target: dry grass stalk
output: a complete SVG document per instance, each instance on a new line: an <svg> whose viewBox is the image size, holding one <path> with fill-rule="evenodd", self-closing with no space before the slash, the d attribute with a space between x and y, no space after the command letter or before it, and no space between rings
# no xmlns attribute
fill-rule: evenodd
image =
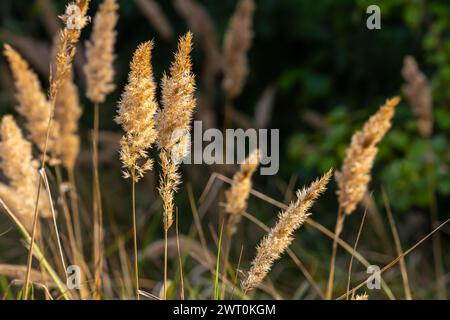
<svg viewBox="0 0 450 320"><path fill-rule="evenodd" d="M363 128L352 136L351 144L346 152L346 156L341 171L336 173L335 175L338 186L338 196L339 204L345 214L351 214L363 197L367 190L367 186L371 179L370 173L378 150L377 145L384 136L391 126L391 121L395 113L395 108L401 100L396 97L387 101L365 124Z"/></svg>
<svg viewBox="0 0 450 320"><path fill-rule="evenodd" d="M140 45L134 54L130 67L129 79L121 98L116 122L121 125L125 133L120 142L121 146L120 156L123 164L124 170L123 174L125 178L131 178L136 182L143 177L144 173L152 168L153 162L148 156L147 151L155 141L157 136L157 132L154 127L155 125L155 117L158 107L155 94L156 92L156 85L153 78L153 72L151 64L151 52L153 48L153 42L149 41Z"/></svg>
<svg viewBox="0 0 450 320"><path fill-rule="evenodd" d="M47 131L49 120L51 116L51 105L47 100L37 76L30 68L27 62L22 58L20 54L7 44L4 44L4 53L9 62L14 79L17 92L16 96L18 101L17 111L26 119L25 126L29 134L28 138L35 143L39 150L43 152L45 147L47 135ZM57 148L57 140L59 128L58 124L54 123L50 132L47 149L54 154Z"/></svg>
<svg viewBox="0 0 450 320"><path fill-rule="evenodd" d="M160 6L156 1L152 0L135 0L136 4L150 23L156 30L161 36L163 38L167 40L172 38L174 32L171 25L169 21L163 12Z"/></svg>
<svg viewBox="0 0 450 320"><path fill-rule="evenodd" d="M240 0L234 13L224 39L223 50L223 62L224 78L222 84L224 90L227 96L232 99L239 95L242 91L249 71L248 65L247 52L250 48L253 36L252 25L252 19L255 6L253 0Z"/></svg>
<svg viewBox="0 0 450 320"><path fill-rule="evenodd" d="M90 41L86 42L86 52L87 62L84 68L87 82L87 90L86 95L93 103L103 103L107 94L111 92L116 88L113 83L114 77L114 70L113 63L115 58L114 49L117 33L115 29L118 20L118 16L117 12L119 7L116 0L104 0L94 18L93 29Z"/></svg>
<svg viewBox="0 0 450 320"><path fill-rule="evenodd" d="M402 75L406 83L402 88L403 93L410 104L414 113L418 119L418 125L420 133L423 137L427 138L431 136L433 129L432 98L430 89L427 78L420 70L416 60L411 56L407 56L404 60L402 71Z"/></svg>
<svg viewBox="0 0 450 320"><path fill-rule="evenodd" d="M255 149L241 165L239 171L234 175L232 184L229 190L225 193L226 203L225 210L229 215L225 231L228 236L231 236L235 231L237 225L241 218L242 212L246 210L247 206L247 202L252 188L252 183L251 179L254 172L258 168L260 157L259 150Z"/></svg>
<svg viewBox="0 0 450 320"><path fill-rule="evenodd" d="M252 262L252 266L245 279L240 283L245 293L254 288L261 283L270 270L273 264L288 247L293 239L293 234L306 220L310 214L308 212L314 202L325 190L328 182L332 174L332 170L329 170L322 178L318 179L311 184L309 188L305 188L297 192L297 200L291 203L285 211L279 214L278 222L262 240L258 246L256 256Z"/></svg>
<svg viewBox="0 0 450 320"><path fill-rule="evenodd" d="M11 115L3 116L0 126L0 134L1 138L0 149L0 166L2 171L9 181L9 185L16 197L9 196L10 199L15 199L12 203L21 204L13 207L18 209L17 216L23 217L22 221L25 226L30 227L32 223L39 176L37 169L38 163L32 157L32 145L23 136L19 128ZM50 218L51 214L48 198L45 194L41 196L39 204L39 210L41 217ZM8 191L4 190L7 195Z"/></svg>
<svg viewBox="0 0 450 320"><path fill-rule="evenodd" d="M180 161L186 156L189 151L190 144L189 134L191 129L190 124L196 103L194 96L195 84L195 78L192 72L192 64L190 55L192 48L192 33L189 32L179 40L178 50L175 56L175 60L170 67L170 76L164 75L162 82L162 103L163 109L157 114L156 127L158 133L157 144L160 150L162 173L160 180L160 184L159 191L164 203L164 225L165 231L169 229L173 222L173 196L180 182L180 177L177 171Z"/></svg>

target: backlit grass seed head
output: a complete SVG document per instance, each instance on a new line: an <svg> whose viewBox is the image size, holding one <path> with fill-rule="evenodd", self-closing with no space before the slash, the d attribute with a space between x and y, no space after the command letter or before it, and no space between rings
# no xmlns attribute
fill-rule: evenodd
<svg viewBox="0 0 450 320"><path fill-rule="evenodd" d="M252 183L251 179L253 174L259 165L260 157L259 149L255 149L241 165L239 171L234 175L232 184L229 190L225 194L226 201L225 210L229 215L229 216L226 228L226 232L229 236L235 232L235 227L239 221L242 213L247 207L247 203L252 187Z"/></svg>
<svg viewBox="0 0 450 320"><path fill-rule="evenodd" d="M118 116L116 118L116 122L121 125L125 133L120 142L121 146L120 157L123 163L125 178L132 177L137 181L143 176L146 171L151 170L152 166L152 161L148 156L147 151L152 145L157 137L157 133L155 129L155 117L158 107L155 95L156 87L153 77L153 72L151 64L151 52L153 48L153 42L149 41L140 45L135 52L130 65L130 71L127 84L119 102Z"/></svg>
<svg viewBox="0 0 450 320"><path fill-rule="evenodd" d="M175 55L175 59L170 68L170 75L163 75L162 86L162 106L163 108L157 116L156 126L158 133L157 143L159 148L168 150L170 153L176 144L180 144L180 138L184 136L190 132L190 125L194 109L196 106L196 99L194 98L195 84L195 78L192 72L192 64L190 55L192 48L192 33L188 32L185 36L181 37L179 41L177 53ZM182 159L189 149L178 150L179 156Z"/></svg>
<svg viewBox="0 0 450 320"><path fill-rule="evenodd" d="M29 213L32 220L34 210L39 178L37 166L37 162L32 159L32 147L31 143L24 139L22 133L11 115L7 115L2 118L0 126L0 134L1 138L0 149L0 166L4 175L8 178L10 187L14 190L16 194L20 199L25 212ZM50 216L50 210L48 198L44 193L40 200L39 205L41 216L46 217Z"/></svg>
<svg viewBox="0 0 450 320"><path fill-rule="evenodd" d="M365 293L363 294L359 294L354 297L353 296L351 300L369 300L369 296Z"/></svg>
<svg viewBox="0 0 450 320"><path fill-rule="evenodd" d="M285 211L279 214L277 223L261 241L258 246L256 255L252 263L251 268L246 277L241 283L242 289L246 292L254 288L263 281L270 270L274 262L281 256L291 243L293 239L293 234L306 220L309 216L309 210L315 201L326 189L327 184L332 174L332 169L321 178L315 181L307 188L297 191L297 200L291 203Z"/></svg>
<svg viewBox="0 0 450 320"><path fill-rule="evenodd" d="M367 190L368 184L371 179L371 170L378 150L377 145L382 139L391 126L391 121L395 113L395 108L401 100L397 97L387 101L365 124L362 130L356 132L352 137L351 143L347 150L341 171L336 173L335 175L338 186L338 192L337 190L339 204L346 214L351 214L362 199Z"/></svg>
<svg viewBox="0 0 450 320"><path fill-rule="evenodd" d="M162 173L160 177L158 190L163 201L163 221L164 229L167 230L170 228L173 223L174 199L174 194L178 191L178 187L181 182L181 177L178 171L178 164L172 161L171 156L164 148L160 152L160 158Z"/></svg>
<svg viewBox="0 0 450 320"><path fill-rule="evenodd" d="M16 96L18 103L17 112L25 118L25 126L28 132L28 138L36 144L40 151L44 150L46 139L48 125L51 114L51 105L47 100L37 76L30 68L27 62L22 58L20 54L7 44L4 44L4 53L9 62L12 73L14 79L17 92ZM57 123L54 123L50 132L48 147L48 151L55 151L56 144L59 128Z"/></svg>
<svg viewBox="0 0 450 320"><path fill-rule="evenodd" d="M223 62L224 78L222 84L224 90L228 97L233 98L239 95L242 91L249 72L247 53L250 48L253 36L252 25L252 21L255 5L253 0L240 0L230 22L230 25L225 35L223 49Z"/></svg>
<svg viewBox="0 0 450 320"><path fill-rule="evenodd" d="M87 63L84 68L87 82L87 95L90 100L96 103L103 103L107 94L113 91L116 87L113 83L114 75L114 70L113 63L115 58L114 53L114 47L117 33L115 29L118 19L117 11L119 6L115 0L106 0L100 5L99 10L94 19L93 28L91 39L86 45L86 51Z"/></svg>
<svg viewBox="0 0 450 320"><path fill-rule="evenodd" d="M404 60L402 72L403 77L406 83L402 88L403 93L411 106L414 113L418 119L418 125L421 135L426 138L431 136L433 129L433 116L431 91L428 82L427 77L421 72L415 59L408 55Z"/></svg>
<svg viewBox="0 0 450 320"><path fill-rule="evenodd" d="M160 184L158 190L163 201L164 213L163 221L166 232L173 223L174 193L176 192L181 181L179 173L177 172L179 163L189 152L190 142L189 135L191 128L190 124L196 103L194 96L195 86L195 78L192 72L192 64L190 55L192 50L192 33L188 32L179 40L177 53L175 55L175 59L170 68L169 75L164 75L162 82L162 105L163 109L158 113L156 120L156 129L158 133L158 137L156 142L160 150L161 167L162 171L160 178Z"/></svg>
<svg viewBox="0 0 450 320"><path fill-rule="evenodd" d="M54 65L52 67L51 71L49 95L49 100L53 102L60 87L70 75L72 66L71 65L76 53L76 49L75 46L79 40L81 34L81 30L87 25L90 19L87 15L89 0L77 0L73 3L70 3L66 8L66 13L60 17L66 26L60 31L58 45L56 49L56 56Z"/></svg>

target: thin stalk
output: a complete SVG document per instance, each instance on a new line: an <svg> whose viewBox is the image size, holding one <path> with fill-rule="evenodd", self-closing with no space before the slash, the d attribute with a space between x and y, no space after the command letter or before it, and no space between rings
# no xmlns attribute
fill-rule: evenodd
<svg viewBox="0 0 450 320"><path fill-rule="evenodd" d="M432 245L434 264L436 280L436 287L438 298L442 300L447 300L447 296L444 275L443 264L442 243L441 245L440 233L435 233L432 238ZM432 159L427 166L427 173L429 188L430 210L431 226L433 227L438 220L439 220L436 196L436 185L433 173L434 163L433 162L434 157L431 144L429 144L427 153L429 158Z"/></svg>
<svg viewBox="0 0 450 320"><path fill-rule="evenodd" d="M74 168L70 168L68 171L69 182L71 186L70 191L70 204L72 209L73 215L73 223L74 227L75 237L80 254L83 255L83 245L81 233L81 223L79 211L78 198L77 194L76 181L74 172Z"/></svg>
<svg viewBox="0 0 450 320"><path fill-rule="evenodd" d="M75 265L81 266L83 271L82 276L82 280L84 280L84 275L87 274L87 266L83 255L78 246L74 230L74 226L72 220L65 195L61 191L59 187L60 192L59 193L63 210L64 217L66 221L69 240L70 245L72 253L72 258ZM62 184L62 178L61 169L58 164L55 169L58 187ZM88 299L88 294L85 285L80 286L80 291L82 299ZM56 229L56 223L55 226Z"/></svg>
<svg viewBox="0 0 450 320"><path fill-rule="evenodd" d="M214 300L219 300L219 272L220 264L221 256L220 258L222 242L223 228L224 222L222 222L222 223L219 236L218 245L218 250L216 260L215 280L214 283Z"/></svg>
<svg viewBox="0 0 450 320"><path fill-rule="evenodd" d="M165 225L164 227L164 282L163 286L164 292L164 300L167 300L167 270L168 260L167 262L168 256L168 229Z"/></svg>
<svg viewBox="0 0 450 320"><path fill-rule="evenodd" d="M362 231L366 216L367 212L367 209L366 209L363 216L357 236L353 249L354 250L356 251ZM350 260L348 272L347 291L348 293L350 289L350 287L351 279L353 263L354 259L354 255L352 255ZM349 297L347 294L347 299L348 301Z"/></svg>
<svg viewBox="0 0 450 320"><path fill-rule="evenodd" d="M94 121L92 137L93 149L93 200L94 222L94 252L95 274L95 288L94 297L98 300L101 287L101 275L103 267L103 219L101 195L100 181L98 167L98 158L99 124L99 103L94 103Z"/></svg>
<svg viewBox="0 0 450 320"><path fill-rule="evenodd" d="M402 248L400 239L392 212L387 195L383 187L382 189L382 193L389 222L392 233L394 240L396 251L398 256L402 256ZM410 287L406 263L403 257L400 260L400 267L403 285L404 286L405 296L406 300L412 300L412 295ZM347 292L349 289L347 287Z"/></svg>
<svg viewBox="0 0 450 320"><path fill-rule="evenodd" d="M75 264L77 264L77 253L75 236L74 234L72 221L66 200L64 194L62 193L60 188L58 188L59 190L59 197L60 195L62 209L67 226L67 230L69 238L70 245L72 253L72 258ZM58 186L62 185L62 176L59 164L55 169L56 177Z"/></svg>
<svg viewBox="0 0 450 320"><path fill-rule="evenodd" d="M224 267L223 268L223 274L222 276L225 281L227 279L229 263L229 259L230 251L231 247L232 235L230 235L225 232L225 238L223 242L224 251L223 258ZM221 300L224 300L225 294L225 286L222 286L221 293Z"/></svg>
<svg viewBox="0 0 450 320"><path fill-rule="evenodd" d="M30 246L27 258L27 267L23 289L23 300L28 300L28 290L30 279L31 269L32 265L33 249L35 243L37 226L38 218L38 213L39 201L43 182L41 174L39 176L39 180L35 204L33 220L32 231L31 237ZM51 112L49 118L46 132L46 136L40 169L45 170L46 160L47 162L48 141L49 143L50 129L51 129L54 116L55 96L50 99L50 108Z"/></svg>
<svg viewBox="0 0 450 320"><path fill-rule="evenodd" d="M333 240L332 251L330 266L330 270L327 287L326 294L326 299L331 301L332 297L334 284L335 262L336 259L338 239L342 231L345 218L345 215L341 207L339 207Z"/></svg>
<svg viewBox="0 0 450 320"><path fill-rule="evenodd" d="M58 250L60 255L62 265L64 270L67 270L62 247L61 243L60 236L57 224L55 211L54 210L53 202L51 201L52 197L49 186L47 177L45 171L41 170L43 171L40 171L40 176L41 174L47 191L48 196L50 200L50 205L52 216L56 237ZM74 257L75 256L75 252L73 252Z"/></svg>
<svg viewBox="0 0 450 320"><path fill-rule="evenodd" d="M139 283L138 258L137 239L137 235L136 214L136 208L135 201L136 203L135 194L135 173L133 169L131 180L132 178L132 209L133 231L134 253L134 269L135 277L136 297L138 301L140 299L139 292Z"/></svg>
<svg viewBox="0 0 450 320"><path fill-rule="evenodd" d="M380 275L387 270L396 264L403 258L409 254L425 241L448 223L450 222L450 219L447 219L446 221L442 223L431 232L420 240L415 244L392 261L381 269L378 274ZM367 279L366 279L358 285L349 291L353 294L359 289L365 285L367 284ZM337 298L336 300L340 300L346 297L349 293L350 292L346 292L346 293Z"/></svg>
<svg viewBox="0 0 450 320"><path fill-rule="evenodd" d="M184 300L185 299L184 290L184 284L183 271L183 267L180 250L179 234L178 219L178 210L176 213L176 237L178 256L180 272L180 286L181 284L180 292L180 296L181 300Z"/></svg>

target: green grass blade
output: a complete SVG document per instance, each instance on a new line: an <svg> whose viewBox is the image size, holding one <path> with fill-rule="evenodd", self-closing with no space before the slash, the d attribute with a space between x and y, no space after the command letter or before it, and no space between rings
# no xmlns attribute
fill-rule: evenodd
<svg viewBox="0 0 450 320"><path fill-rule="evenodd" d="M214 293L214 300L219 300L219 269L220 261L221 247L222 239L223 227L223 223L222 223L220 232L218 246L218 250L216 260L216 270L215 274Z"/></svg>

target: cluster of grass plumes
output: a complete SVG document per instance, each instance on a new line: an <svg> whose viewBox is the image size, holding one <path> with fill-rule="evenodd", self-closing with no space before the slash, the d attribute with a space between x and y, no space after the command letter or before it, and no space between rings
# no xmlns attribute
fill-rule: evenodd
<svg viewBox="0 0 450 320"><path fill-rule="evenodd" d="M287 209L279 214L278 221L268 234L263 238L258 246L256 255L252 262L252 266L241 285L245 293L246 292L256 287L266 276L270 270L273 264L288 247L293 239L293 233L305 222L309 215L309 210L317 198L325 191L329 180L332 174L332 169L322 177L313 182L310 186L297 192L297 200L291 203Z"/></svg>
<svg viewBox="0 0 450 320"><path fill-rule="evenodd" d="M223 47L224 63L218 48L214 22L197 0L175 0L174 6L194 32L180 37L174 59L167 73L156 79L152 63L154 42L148 41L138 45L130 61L128 78L117 106L116 123L122 127L122 137L108 131L99 137L99 106L114 89L114 49L119 10L118 0L103 0L95 16L93 31L87 46L85 66L73 63L82 28L88 23L88 0L73 0L62 17L65 24L55 41L48 95L24 59L11 46L5 45L5 54L10 64L17 91L18 113L22 116L17 123L10 114L0 120L0 207L17 227L28 252L27 265L0 265L0 289L10 293L16 290L4 285L3 276L26 277L21 294L24 299L37 297L42 286L47 298L83 299L152 298L196 298L208 298L214 290L214 298L237 297L241 298L282 297L295 285L284 272L286 266L280 261L271 278L267 279L276 262L286 253L306 279L294 296L305 294L306 298L333 298L334 267L338 245L351 254L349 271L346 291L341 297L354 300L369 300L358 285L351 290L352 263L355 258L366 267L370 265L357 245L363 229L365 214L353 248L341 236L345 218L355 211L368 189L379 144L390 128L399 98L388 100L352 138L341 169L336 175L339 210L334 233L309 215L311 208L327 188L333 174L331 170L297 193L295 176L285 185L273 176L265 180L272 195L259 191L260 185L252 181L260 163L265 162L256 148L240 166L232 179L224 174L229 167L217 165L197 203L195 187L201 184L203 173L192 167L182 179L182 161L190 152L193 115L197 108L197 96L211 108L220 97L229 108L242 91L249 72L247 56L252 40L252 17L255 7L254 0L239 0L225 35ZM429 137L430 129L431 114L428 83L414 61L406 59L403 73L407 82L403 90L409 102L422 111L417 113L423 137ZM322 275L329 270L322 260L316 269L310 252L294 250L296 231L304 224L334 241L326 295ZM112 189L109 184L101 194L99 166L106 157L114 172L108 179L120 170L131 187L130 226L116 214L123 212L123 207L111 200ZM82 111L80 100L85 96L94 104L91 157L83 149L83 161L92 164L92 197L86 196L91 191L85 178L85 168L76 166L81 141L78 124ZM202 85L197 92L192 56L194 34L205 54ZM168 40L173 30L164 17L154 17L163 11L154 1L136 0L137 5L148 8ZM184 224L190 217L175 197L182 183L186 184L193 220L188 235L183 234L188 228ZM80 266L80 291L66 288L61 280L69 277L67 266ZM228 125L246 123L241 127L264 127L259 120L252 121L236 109L229 122L224 121L224 132ZM247 272L241 272L241 265L246 265L256 226L267 233L260 241ZM406 266L403 258L415 248L402 251L399 237L394 235L398 257L379 271L385 271L399 262L403 273ZM265 204L275 206L281 210L272 229L263 222ZM86 93L79 90L75 83L79 75L86 75ZM45 162L47 151L62 162ZM163 239L155 239L158 223L162 224ZM110 159L113 152L120 158L121 168ZM383 289L389 298L394 295L382 279ZM142 196L146 204L138 207L136 198ZM52 223L42 223L41 218L53 217ZM222 86L223 95L215 95L216 87ZM102 201L108 210L103 222ZM148 257L157 268L148 268ZM20 126L22 117L25 121L23 135ZM216 77L223 67L224 79ZM437 279L444 279L443 273L436 272ZM278 200L283 194L287 205ZM77 180L83 188L77 191ZM203 231L206 223L210 233ZM85 202L92 200L92 208ZM257 207L257 215L250 212ZM160 265L164 254L164 268Z"/></svg>

